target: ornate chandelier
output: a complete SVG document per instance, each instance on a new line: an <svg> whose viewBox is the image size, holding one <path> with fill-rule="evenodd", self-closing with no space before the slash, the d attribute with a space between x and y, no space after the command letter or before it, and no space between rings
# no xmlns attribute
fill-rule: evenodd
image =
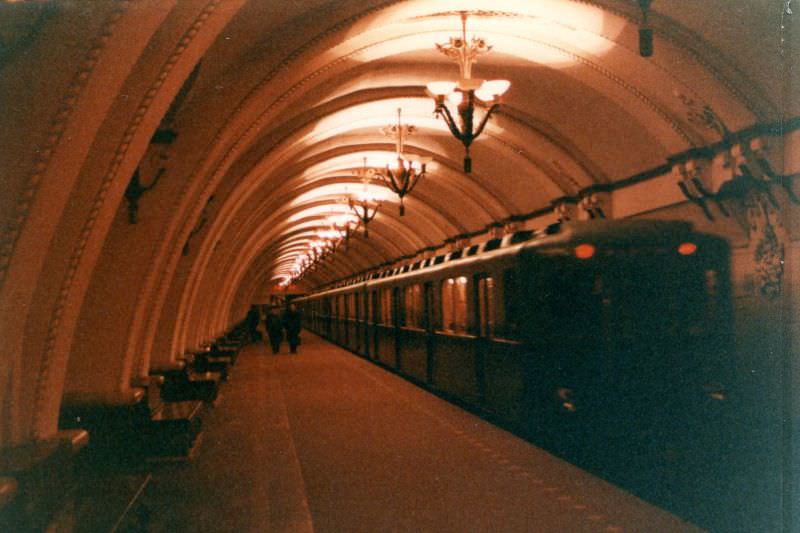
<svg viewBox="0 0 800 533"><path fill-rule="evenodd" d="M404 216L405 210L403 201L405 196L411 192L426 172L426 165L432 158L407 156L403 154L405 139L416 131L416 126L409 124L402 124L401 117L401 109L397 108L397 124L388 126L380 130L385 136L396 138L396 149L397 165L393 171L387 163L385 175L380 173L380 177L386 186L398 195L400 199L399 215Z"/></svg>
<svg viewBox="0 0 800 533"><path fill-rule="evenodd" d="M437 49L458 63L460 70L460 79L456 82L431 82L427 84L428 91L436 102L435 113L437 117L442 117L451 132L465 146L464 172L471 172L471 158L469 152L470 145L482 132L490 116L500 106L500 97L511 86L508 80L484 80L471 78L471 69L478 56L489 52L491 48L483 39L473 36L469 43L466 34L467 12L461 12L462 28L462 37L451 37L448 43L436 45ZM476 104L489 107L475 128L475 108ZM446 103L446 100L457 106L458 125Z"/></svg>
<svg viewBox="0 0 800 533"><path fill-rule="evenodd" d="M371 177L375 172L373 168L367 168L366 162L366 158L363 158L363 167L358 173L362 178L363 190L355 196L347 196L347 202L349 207L358 218L364 229L364 236L368 239L368 230L367 226L370 221L374 219L382 203L383 199L370 192L369 185Z"/></svg>
<svg viewBox="0 0 800 533"><path fill-rule="evenodd" d="M345 245L345 251L347 251L349 247L349 240L353 230L360 222L357 216L352 213L342 213L340 214L328 217L328 221L332 230L338 232L344 241Z"/></svg>

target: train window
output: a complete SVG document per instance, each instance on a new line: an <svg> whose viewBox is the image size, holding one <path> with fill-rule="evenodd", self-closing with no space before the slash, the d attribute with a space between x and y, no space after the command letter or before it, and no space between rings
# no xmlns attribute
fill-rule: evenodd
<svg viewBox="0 0 800 533"><path fill-rule="evenodd" d="M445 255L439 255L434 258L433 264L437 265L443 263L445 259Z"/></svg>
<svg viewBox="0 0 800 533"><path fill-rule="evenodd" d="M492 251L498 249L502 243L502 239L500 238L490 239L485 245L484 248L484 252Z"/></svg>
<svg viewBox="0 0 800 533"><path fill-rule="evenodd" d="M533 230L524 230L522 231L518 231L513 234L510 240L510 244L517 244L531 239L533 235Z"/></svg>
<svg viewBox="0 0 800 533"><path fill-rule="evenodd" d="M391 289L385 288L387 289L381 289L380 294L380 321L382 324L389 325L393 323L392 314L392 294Z"/></svg>
<svg viewBox="0 0 800 533"><path fill-rule="evenodd" d="M462 257L463 249L459 249L454 251L450 254L450 260L460 259Z"/></svg>
<svg viewBox="0 0 800 533"><path fill-rule="evenodd" d="M467 256L471 256L475 255L478 251L479 249L479 245L477 244L470 247L467 253Z"/></svg>
<svg viewBox="0 0 800 533"><path fill-rule="evenodd" d="M411 266L411 271L419 269L422 263L419 261L415 263Z"/></svg>
<svg viewBox="0 0 800 533"><path fill-rule="evenodd" d="M457 278L451 278L443 281L441 288L442 329L447 332L464 333L467 331L467 278L462 276Z"/></svg>
<svg viewBox="0 0 800 533"><path fill-rule="evenodd" d="M482 337L493 337L495 332L495 321L494 290L495 286L493 277L484 275L478 278L478 308L479 332Z"/></svg>
<svg viewBox="0 0 800 533"><path fill-rule="evenodd" d="M419 328L423 327L423 306L421 285L416 284L405 287L404 292L404 325L410 327Z"/></svg>

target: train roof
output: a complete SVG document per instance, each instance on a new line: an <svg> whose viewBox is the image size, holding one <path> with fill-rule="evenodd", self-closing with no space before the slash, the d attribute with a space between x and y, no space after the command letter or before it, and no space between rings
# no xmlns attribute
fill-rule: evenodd
<svg viewBox="0 0 800 533"><path fill-rule="evenodd" d="M357 285L381 285L386 281L413 277L438 271L457 265L463 265L507 255L515 255L523 249L548 249L583 243L603 244L623 247L646 243L651 244L668 243L687 238L694 233L691 223L684 221L640 219L626 219L618 220L595 219L587 221L574 221L556 223L539 230L523 230L419 261L356 276L314 292L310 296L315 296L345 292Z"/></svg>

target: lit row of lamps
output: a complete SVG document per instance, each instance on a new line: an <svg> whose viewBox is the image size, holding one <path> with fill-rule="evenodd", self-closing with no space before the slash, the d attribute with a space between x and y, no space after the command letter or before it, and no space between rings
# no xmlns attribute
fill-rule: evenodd
<svg viewBox="0 0 800 533"><path fill-rule="evenodd" d="M472 78L472 66L479 56L489 52L491 48L482 38L474 37L468 42L466 34L467 12L461 12L462 32L461 37L451 37L448 43L436 44L437 49L458 63L460 71L460 79L456 82L430 82L426 88L435 101L434 115L442 118L451 132L465 147L464 172L471 172L470 145L483 131L490 116L500 106L500 98L511 85L507 80L484 80ZM416 131L416 126L402 123L402 110L397 108L397 123L381 129L382 134L395 139L397 164L393 169L387 164L384 170L367 168L365 159L361 174L365 189L358 197L348 197L348 204L364 226L367 235L366 226L375 216L380 206L380 199L368 193L368 184L373 177L378 178L400 198L399 215L405 215L404 197L411 193L426 172L426 166L432 158L404 154L404 147L407 137ZM476 126L475 107L479 104L488 108ZM455 113L450 110L448 102L456 107Z"/></svg>
<svg viewBox="0 0 800 533"><path fill-rule="evenodd" d="M402 110L397 109L397 123L381 129L382 134L395 139L397 164L392 168L388 163L384 169L369 168L364 157L362 168L356 172L362 179L363 190L355 195L349 195L342 199L348 206L352 213L329 219L331 229L320 231L304 253L299 255L291 270L291 279L285 280L284 286L298 279L336 251L343 242L347 242L356 225L363 225L364 235L368 239L367 224L376 217L384 199L370 192L369 185L372 179L378 179L398 196L400 201L399 212L401 217L405 214L404 198L413 191L426 172L426 167L432 158L404 154L404 146L408 136L416 132L416 126L402 123ZM481 135L489 118L500 104L500 99L511 84L506 80L484 80L471 78L471 70L478 57L489 52L492 48L482 38L474 37L468 41L466 34L467 11L460 13L462 24L461 37L451 37L448 43L435 45L438 50L458 63L460 72L460 80L453 82L442 81L427 83L427 90L435 102L434 115L443 119L453 136L463 144L465 151L463 166L464 172L471 173L472 163L469 150L473 141ZM475 109L477 105L488 108L476 125ZM448 104L455 106L455 112L451 111Z"/></svg>

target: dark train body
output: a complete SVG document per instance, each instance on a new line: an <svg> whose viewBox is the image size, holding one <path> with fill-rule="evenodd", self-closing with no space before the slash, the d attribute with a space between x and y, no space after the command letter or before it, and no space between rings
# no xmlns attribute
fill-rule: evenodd
<svg viewBox="0 0 800 533"><path fill-rule="evenodd" d="M693 231L688 223L665 221L594 221L554 225L541 232L524 231L390 271L370 274L299 300L307 328L424 386L473 409L547 449L703 526L702 506L717 505L726 496L693 477L704 477L724 486L730 442L723 437L733 414L729 390L732 385L730 255L726 241Z"/></svg>

